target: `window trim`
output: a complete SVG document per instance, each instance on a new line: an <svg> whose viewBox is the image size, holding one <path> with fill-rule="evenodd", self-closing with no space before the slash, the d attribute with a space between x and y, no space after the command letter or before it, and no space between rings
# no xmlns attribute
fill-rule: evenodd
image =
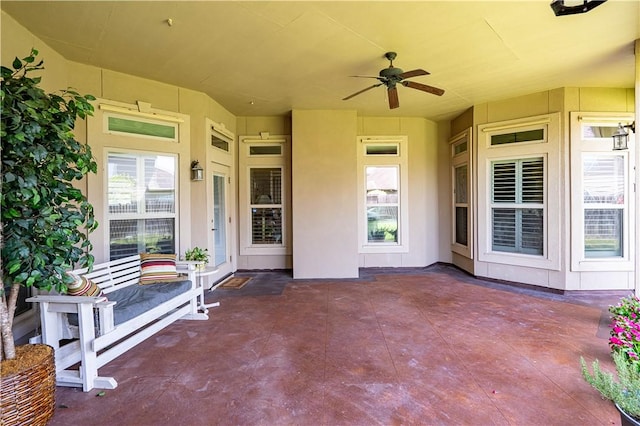
<svg viewBox="0 0 640 426"><path fill-rule="evenodd" d="M238 191L239 197L238 202L240 214L238 215L239 225L240 256L261 255L265 256L274 255L291 255L290 214L291 203L290 198L291 185L289 153L290 145L290 137L286 135L270 135L265 131L256 136L239 136L239 147L240 151L239 166L239 187ZM251 205L250 172L251 168L280 168L282 175L282 196L281 200L282 218L282 231L281 244L252 244ZM282 146L281 155L249 155L250 146L258 145L262 146L280 144Z"/></svg>
<svg viewBox="0 0 640 426"><path fill-rule="evenodd" d="M635 201L633 172L635 165L635 134L630 132L629 150L623 151L612 151L612 142L610 137L596 138L582 138L582 127L584 123L616 126L620 122L624 123L633 121L634 117L632 113L574 112L570 112L571 136L571 203L572 211L570 227L571 231L571 271L581 272L594 271L633 271L635 267L635 227L636 223L634 219L635 209ZM600 154L624 157L624 177L625 187L624 194L625 204L623 210L623 226L622 257L586 257L584 249L584 215L585 207L582 182L583 176L583 159L585 154ZM601 208L607 208L605 203Z"/></svg>
<svg viewBox="0 0 640 426"><path fill-rule="evenodd" d="M541 115L487 124L478 126L478 147L477 176L483 177L478 180L477 216L478 232L477 257L479 261L484 262L560 271L561 217L560 213L562 185L561 178L560 139L560 113ZM545 232L542 256L518 253L496 252L492 250L491 165L493 161L527 158L544 157L544 213L543 224ZM502 132L507 133L534 128L545 126L545 141L540 141L498 145L491 146L491 135Z"/></svg>
<svg viewBox="0 0 640 426"><path fill-rule="evenodd" d="M104 181L104 205L103 214L105 227L100 227L104 229L104 252L107 259L111 259L111 240L110 233L112 220L126 220L155 219L174 218L174 252L177 253L180 247L180 186L179 182L180 174L180 163L179 155L176 153L153 151L131 150L116 148L104 148L104 156L105 172L103 177ZM139 213L126 214L115 217L109 211L109 175L108 171L109 163L109 157L111 154L120 155L133 155L139 158L142 156L160 156L173 157L175 162L174 189L174 212L163 214L150 214L146 215Z"/></svg>
<svg viewBox="0 0 640 426"><path fill-rule="evenodd" d="M409 202L408 195L409 191L408 176L408 136L403 136L357 136L358 152L357 166L358 170L357 186L358 202L358 253L362 254L375 253L407 253L409 249ZM368 240L368 224L366 210L366 168L372 166L395 166L399 169L398 226L397 243L377 242L371 244ZM372 144L385 145L398 144L397 154L383 154L367 155L367 146Z"/></svg>
<svg viewBox="0 0 640 426"><path fill-rule="evenodd" d="M473 152L472 137L473 133L471 127L449 139L451 158L451 251L470 259L473 259L474 235L473 219L474 215L474 194L472 190L474 181L473 176L474 169L472 164ZM462 245L456 241L456 207L467 207L467 245ZM463 166L467 166L467 203L458 203L456 200L456 169ZM456 147L463 143L466 143L467 149L456 154Z"/></svg>

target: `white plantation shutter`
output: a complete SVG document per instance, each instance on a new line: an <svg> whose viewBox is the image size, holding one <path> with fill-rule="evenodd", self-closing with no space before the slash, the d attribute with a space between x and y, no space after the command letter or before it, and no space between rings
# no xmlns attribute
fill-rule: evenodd
<svg viewBox="0 0 640 426"><path fill-rule="evenodd" d="M282 211L283 207L282 200L282 169L279 167L268 168L264 167L252 167L250 171L251 203L251 217L252 221L251 234L251 243L255 245L278 245L282 244Z"/></svg>
<svg viewBox="0 0 640 426"><path fill-rule="evenodd" d="M544 161L542 157L534 158L492 162L492 194L491 199L492 221L492 250L497 251L542 255L544 244L544 205Z"/></svg>

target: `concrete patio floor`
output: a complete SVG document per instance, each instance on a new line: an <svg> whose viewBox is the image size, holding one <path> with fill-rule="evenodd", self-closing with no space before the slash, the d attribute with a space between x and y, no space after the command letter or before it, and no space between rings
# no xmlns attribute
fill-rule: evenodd
<svg viewBox="0 0 640 426"><path fill-rule="evenodd" d="M211 309L209 321L178 321L102 368L99 375L116 377L119 386L113 390L83 392L79 389L57 387L56 412L49 425L475 425L620 425L620 418L614 406L586 384L580 375L579 358L599 358L604 366L611 367L608 345L608 305L617 301L625 292L562 294L479 280L445 264L425 268L363 269L359 279L335 280L293 280L288 272L238 273L255 277L242 289L207 292L207 302L220 301L222 305Z"/></svg>

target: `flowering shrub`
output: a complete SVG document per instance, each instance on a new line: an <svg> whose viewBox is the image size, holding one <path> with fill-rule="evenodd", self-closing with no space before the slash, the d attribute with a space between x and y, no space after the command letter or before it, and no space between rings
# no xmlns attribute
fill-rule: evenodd
<svg viewBox="0 0 640 426"><path fill-rule="evenodd" d="M619 352L624 354L629 363L640 369L640 300L636 295L631 295L621 299L617 305L613 305L609 307L609 312L613 314L611 326L611 335L609 342L612 352Z"/></svg>

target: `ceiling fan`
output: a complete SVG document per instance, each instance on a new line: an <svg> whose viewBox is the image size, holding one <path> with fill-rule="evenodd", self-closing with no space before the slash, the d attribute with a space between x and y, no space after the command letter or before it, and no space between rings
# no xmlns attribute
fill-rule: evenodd
<svg viewBox="0 0 640 426"><path fill-rule="evenodd" d="M393 60L397 57L397 52L387 52L385 55L386 59L390 61L389 67L381 70L378 76L351 76L362 78L374 78L380 81L380 82L357 92L342 99L347 100L376 87L383 85L387 87L388 98L389 102L389 109L399 108L399 101L396 87L398 83L404 86L433 94L439 96L444 95L444 90L431 86L411 81L406 81L407 78L431 74L423 69L417 69L405 72L401 69L393 66Z"/></svg>

